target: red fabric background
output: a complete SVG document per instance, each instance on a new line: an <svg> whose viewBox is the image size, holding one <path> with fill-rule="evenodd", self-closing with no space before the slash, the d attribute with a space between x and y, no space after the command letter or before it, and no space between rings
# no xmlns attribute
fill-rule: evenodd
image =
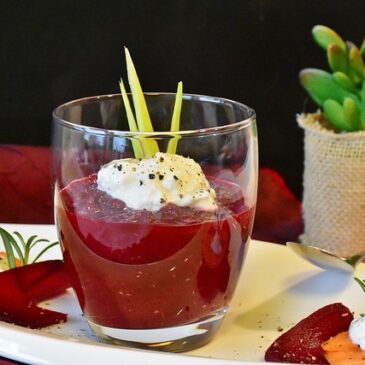
<svg viewBox="0 0 365 365"><path fill-rule="evenodd" d="M49 147L16 146L14 145L0 145L0 222L19 223L53 223L53 203L50 170L51 153Z"/></svg>
<svg viewBox="0 0 365 365"><path fill-rule="evenodd" d="M51 152L49 147L6 145L0 145L0 223L23 223L46 224L53 223L53 202L51 176ZM295 240L302 231L301 205L287 187L284 181L278 173L268 168L261 168L259 174L258 198L253 236L254 238L268 241L282 243L289 240Z"/></svg>

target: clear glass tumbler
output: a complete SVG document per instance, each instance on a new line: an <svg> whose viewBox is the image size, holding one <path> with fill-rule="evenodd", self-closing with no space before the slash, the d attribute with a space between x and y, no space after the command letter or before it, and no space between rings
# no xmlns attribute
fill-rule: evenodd
<svg viewBox="0 0 365 365"><path fill-rule="evenodd" d="M53 162L55 181L55 220L66 266L83 313L96 335L110 342L171 351L186 351L207 343L217 331L226 313L237 283L247 250L252 228L255 210L258 174L257 159L257 137L254 111L243 104L221 98L184 94L179 132L169 132L175 94L146 93L145 97L155 132L129 132L121 95L108 95L83 98L60 106L53 111ZM96 174L102 166L114 160L134 157L134 148L154 139L160 151L165 153L171 140L177 146L176 153L192 159L200 165L210 185L215 190L218 209L210 211L170 204L154 212L130 209L121 201L98 189Z"/></svg>

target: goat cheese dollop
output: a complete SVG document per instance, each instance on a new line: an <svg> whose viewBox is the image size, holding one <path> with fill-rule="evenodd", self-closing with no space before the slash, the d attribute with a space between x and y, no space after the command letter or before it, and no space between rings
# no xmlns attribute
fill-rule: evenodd
<svg viewBox="0 0 365 365"><path fill-rule="evenodd" d="M352 342L355 344L359 345L362 350L365 351L365 317L363 316L352 321L349 328L349 336Z"/></svg>
<svg viewBox="0 0 365 365"><path fill-rule="evenodd" d="M97 175L97 181L98 189L107 193L112 197L123 201L127 207L136 210L140 210L145 209L151 211L158 211L167 204L171 203L181 207L190 207L205 210L213 210L217 209L216 194L214 190L210 185L201 168L194 160L176 154L172 154L157 152L153 158L143 159L126 159L114 160L101 168Z"/></svg>

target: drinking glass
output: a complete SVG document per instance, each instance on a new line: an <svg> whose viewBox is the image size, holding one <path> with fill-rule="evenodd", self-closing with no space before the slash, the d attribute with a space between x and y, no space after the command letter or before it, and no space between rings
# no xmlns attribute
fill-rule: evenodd
<svg viewBox="0 0 365 365"><path fill-rule="evenodd" d="M53 164L55 183L55 220L64 260L73 287L84 315L96 335L108 342L177 352L193 349L210 341L222 323L237 284L248 247L252 229L256 200L258 171L257 162L257 136L254 110L240 103L217 97L183 94L179 132L171 132L170 127L175 95L166 93L146 93L145 97L155 132L130 132L121 94L89 97L69 102L56 108L53 113ZM97 174L101 167L114 160L134 157L134 149L142 146L152 140L156 141L160 151L165 153L170 142L175 144L177 154L193 159L200 166L216 195L218 208L212 211L169 204L156 212L130 209L121 201L98 189Z"/></svg>

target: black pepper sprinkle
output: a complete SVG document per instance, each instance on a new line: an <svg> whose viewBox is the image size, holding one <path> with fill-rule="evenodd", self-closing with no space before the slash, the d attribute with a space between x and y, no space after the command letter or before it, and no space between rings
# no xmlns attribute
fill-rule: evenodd
<svg viewBox="0 0 365 365"><path fill-rule="evenodd" d="M160 203L163 204L165 203L165 199L161 198L160 199Z"/></svg>
<svg viewBox="0 0 365 365"><path fill-rule="evenodd" d="M139 182L140 186L142 186L143 185L143 181L141 179Z"/></svg>
<svg viewBox="0 0 365 365"><path fill-rule="evenodd" d="M183 194L179 194L180 199L183 199Z"/></svg>
<svg viewBox="0 0 365 365"><path fill-rule="evenodd" d="M178 177L175 175L173 175L173 178L176 180L178 180Z"/></svg>
<svg viewBox="0 0 365 365"><path fill-rule="evenodd" d="M149 174L149 179L155 179L155 174L151 174L153 173Z"/></svg>
<svg viewBox="0 0 365 365"><path fill-rule="evenodd" d="M121 171L122 169L122 165L118 165L117 167L118 171Z"/></svg>
<svg viewBox="0 0 365 365"><path fill-rule="evenodd" d="M164 176L163 175L159 175L159 180L163 180L164 178Z"/></svg>
<svg viewBox="0 0 365 365"><path fill-rule="evenodd" d="M159 159L161 163L165 160L164 159L163 157L159 157L161 158Z"/></svg>

